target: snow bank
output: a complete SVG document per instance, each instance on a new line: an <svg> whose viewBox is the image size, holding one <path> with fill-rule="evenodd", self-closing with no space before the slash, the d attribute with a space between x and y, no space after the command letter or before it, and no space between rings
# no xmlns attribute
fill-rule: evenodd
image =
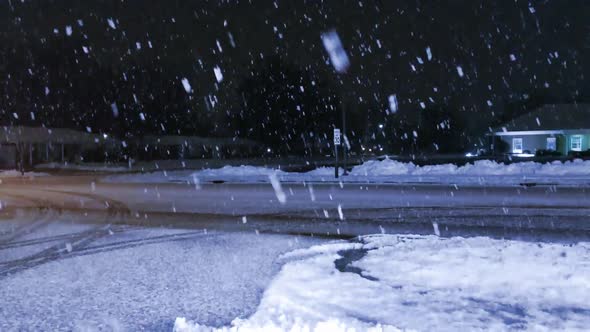
<svg viewBox="0 0 590 332"><path fill-rule="evenodd" d="M485 238L458 238L444 239L433 236L405 236L381 235L362 238L362 244L345 244L341 242L313 247L308 251L300 250L293 254L266 291L256 312L249 319L235 319L230 327L214 328L191 322L185 318L177 318L174 330L178 332L197 331L250 331L259 330L282 331L318 331L351 330L395 331L399 328L424 331L491 330L510 330L517 329L546 331L555 330L584 331L590 323L590 243L571 245L510 241ZM357 261L350 260L347 265L353 268L352 272L341 272L335 268L335 261L346 255L347 251L356 253Z"/></svg>
<svg viewBox="0 0 590 332"><path fill-rule="evenodd" d="M419 166L412 163L405 163L389 159L380 161L374 160L368 161L353 168L348 176L342 176L336 181L349 182L400 183L433 183L456 184L497 184L512 185L526 182L579 185L584 184L590 184L590 161L575 160L562 163L558 161L547 164L531 162L516 163L507 165L487 160L481 160L462 166L451 164ZM199 171L166 171L138 174L130 174L111 176L103 180L107 182L146 182L151 183L174 182L188 183L217 181L228 182L256 183L261 182L268 183L270 175L274 175L282 182L334 182L334 169L330 167L323 167L304 173L292 173L270 168L250 166L227 166L218 169L207 169Z"/></svg>
<svg viewBox="0 0 590 332"><path fill-rule="evenodd" d="M465 175L478 176L501 175L590 175L590 161L577 160L564 162L556 161L548 164L544 164L533 162L524 162L509 164L498 163L494 161L486 160L479 160L469 164L459 167L453 164L417 166L412 163L404 163L389 159L385 159L381 161L368 161L363 164L353 168L351 175L362 176L414 175Z"/></svg>
<svg viewBox="0 0 590 332"><path fill-rule="evenodd" d="M411 174L412 170L416 167L413 163L404 163L388 159L382 161L374 160L368 161L359 166L355 166L351 171L351 175L356 176L369 176L404 175Z"/></svg>
<svg viewBox="0 0 590 332"><path fill-rule="evenodd" d="M333 261L339 257L337 251L356 247L354 244L338 243L330 246L315 246L307 250L299 250L294 254L286 256L291 258L302 257L309 257L301 261L294 261L285 265L265 293L258 309L249 319L235 319L230 326L215 328L192 322L182 317L176 318L174 332L231 331L379 331L401 331L393 326L368 323L347 314L341 305L349 304L353 299L349 298L347 303L336 303L337 297L331 298L336 286L340 291L355 287L354 283L334 284L335 280L325 274L333 273ZM312 288L306 287L305 282L312 282ZM369 306L365 311L370 311Z"/></svg>
<svg viewBox="0 0 590 332"><path fill-rule="evenodd" d="M206 169L198 172L192 173L197 176L206 177L217 177L232 176L239 177L260 176L267 177L273 174L280 175L284 175L285 172L275 169L261 167L251 166L241 165L243 166L225 166L221 168L217 169Z"/></svg>

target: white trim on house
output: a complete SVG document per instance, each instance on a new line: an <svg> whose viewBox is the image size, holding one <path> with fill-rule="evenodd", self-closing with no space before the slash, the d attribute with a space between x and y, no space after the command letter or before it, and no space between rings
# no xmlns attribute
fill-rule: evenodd
<svg viewBox="0 0 590 332"><path fill-rule="evenodd" d="M544 135L566 135L579 134L583 135L586 134L590 134L590 129L568 129L566 130L547 130L525 131L508 131L494 132L489 134L496 136L523 136Z"/></svg>

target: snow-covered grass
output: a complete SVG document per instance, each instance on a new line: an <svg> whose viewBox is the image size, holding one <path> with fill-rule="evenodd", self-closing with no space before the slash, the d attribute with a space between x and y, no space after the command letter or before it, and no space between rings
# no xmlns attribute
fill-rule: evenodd
<svg viewBox="0 0 590 332"><path fill-rule="evenodd" d="M6 178L27 177L36 177L47 176L50 174L38 172L25 172L23 176L20 171L14 170L2 170L4 171L0 171L0 178Z"/></svg>
<svg viewBox="0 0 590 332"><path fill-rule="evenodd" d="M581 243L573 245L496 240L488 238L455 238L445 239L433 236L406 236L380 235L362 238L362 243L337 243L318 246L285 255L286 264L265 292L257 311L247 319L236 319L227 327L213 328L195 323L184 317L177 318L175 328L177 332L200 331L314 331L353 330L395 331L399 329L425 331L501 331L518 329L542 331L585 331L590 323L590 243ZM334 262L344 256L348 257L347 270L338 270Z"/></svg>
<svg viewBox="0 0 590 332"><path fill-rule="evenodd" d="M350 182L405 183L481 184L519 184L526 182L558 184L590 185L590 161L577 160L564 162L558 161L546 164L531 162L525 162L510 164L506 164L485 160L481 160L462 166L451 164L419 166L412 163L404 163L389 159L380 161L374 160L368 161L353 168L349 175L340 177L337 181ZM200 171L166 171L138 174L114 175L104 179L108 182L147 182L152 183L173 182L196 183L216 181L233 182L268 182L272 173L282 182L335 182L334 169L326 167L316 169L306 173L293 173L275 169L251 166L226 166L218 169L207 169Z"/></svg>
<svg viewBox="0 0 590 332"><path fill-rule="evenodd" d="M94 172L125 172L130 170L129 167L118 164L117 165L100 163L85 163L81 164L71 163L59 163L53 162L51 163L39 164L34 167L41 170L48 169L57 170L55 169L66 170L87 171Z"/></svg>

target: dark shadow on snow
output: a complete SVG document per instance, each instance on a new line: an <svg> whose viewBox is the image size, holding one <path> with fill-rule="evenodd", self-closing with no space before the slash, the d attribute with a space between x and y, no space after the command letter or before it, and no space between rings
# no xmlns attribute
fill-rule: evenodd
<svg viewBox="0 0 590 332"><path fill-rule="evenodd" d="M337 253L342 257L334 261L335 266L337 270L344 273L345 272L354 273L365 279L372 281L378 281L379 279L363 273L363 270L350 264L360 260L365 257L369 250L365 249L351 249L349 250L342 250Z"/></svg>

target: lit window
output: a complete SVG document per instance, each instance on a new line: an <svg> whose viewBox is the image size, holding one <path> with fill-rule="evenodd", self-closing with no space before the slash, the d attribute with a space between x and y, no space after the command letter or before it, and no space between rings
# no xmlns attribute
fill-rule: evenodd
<svg viewBox="0 0 590 332"><path fill-rule="evenodd" d="M519 153L517 154L523 153L523 139L521 138L513 138L512 143L512 152L515 153Z"/></svg>
<svg viewBox="0 0 590 332"><path fill-rule="evenodd" d="M548 150L555 151L557 150L556 145L556 138L554 137L548 137L546 143L546 149Z"/></svg>
<svg viewBox="0 0 590 332"><path fill-rule="evenodd" d="M576 135L571 137L571 143L570 147L572 151L582 151L582 138L584 138L580 135Z"/></svg>

